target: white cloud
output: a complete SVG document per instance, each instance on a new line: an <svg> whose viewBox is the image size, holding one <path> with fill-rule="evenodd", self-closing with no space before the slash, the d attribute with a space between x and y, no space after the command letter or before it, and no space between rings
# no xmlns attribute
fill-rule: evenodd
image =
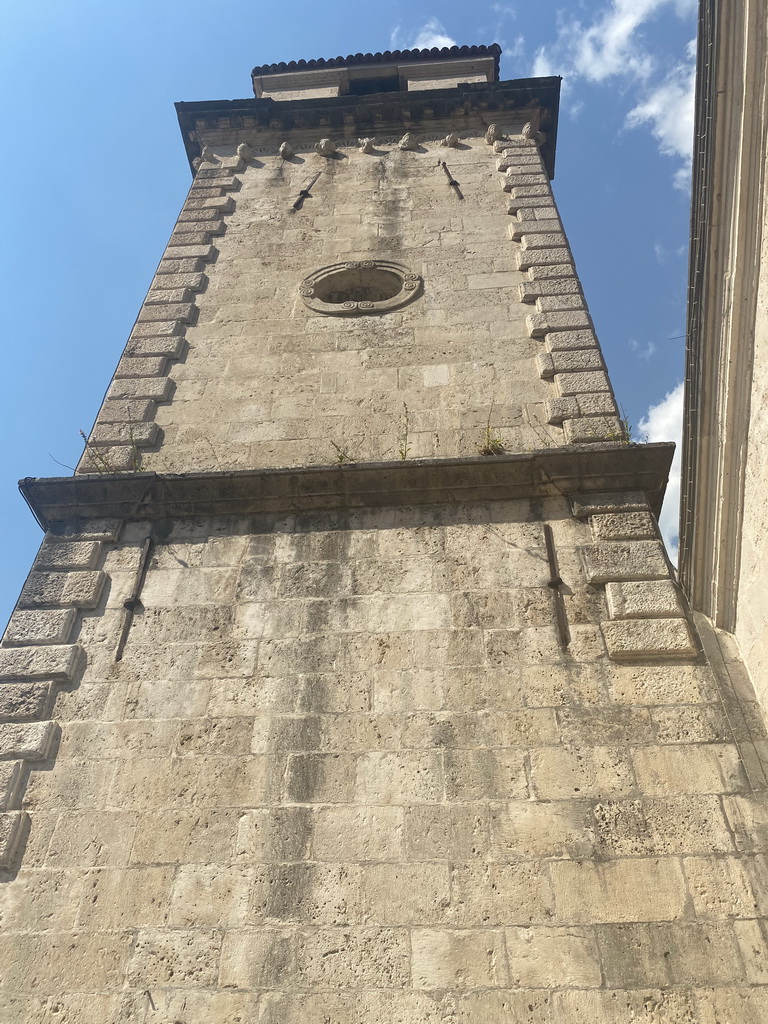
<svg viewBox="0 0 768 1024"><path fill-rule="evenodd" d="M420 28L413 41L408 48L418 48L449 47L457 45L456 41L447 35L444 28L437 18L432 17Z"/></svg>
<svg viewBox="0 0 768 1024"><path fill-rule="evenodd" d="M676 186L688 187L693 130L693 96L695 41L687 45L685 56L668 69L662 67L659 56L650 50L644 38L644 29L652 19L671 6L679 17L688 17L695 12L696 0L612 0L590 25L574 19L562 23L555 44L536 51L532 73L535 77L561 74L569 85L582 80L597 85L618 81L635 94L634 105L627 114L626 127L647 127L658 142L660 153L684 160L674 177Z"/></svg>
<svg viewBox="0 0 768 1024"><path fill-rule="evenodd" d="M646 436L649 442L673 441L677 444L659 524L672 561L676 563L678 542L681 468L681 448L683 417L683 400L684 386L682 381L657 404L650 406L645 417L641 419L639 426L640 433Z"/></svg>
<svg viewBox="0 0 768 1024"><path fill-rule="evenodd" d="M628 113L626 123L629 128L647 125L658 142L661 154L680 157L685 161L675 174L675 186L685 188L689 186L694 123L695 68L691 63L677 65L664 80L647 94L644 100Z"/></svg>

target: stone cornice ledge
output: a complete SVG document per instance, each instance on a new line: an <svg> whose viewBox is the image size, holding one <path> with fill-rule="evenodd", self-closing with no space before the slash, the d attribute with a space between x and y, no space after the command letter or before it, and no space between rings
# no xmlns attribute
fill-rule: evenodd
<svg viewBox="0 0 768 1024"><path fill-rule="evenodd" d="M604 491L643 491L658 516L675 447L670 443L636 445L609 443L487 458L475 457L188 474L175 475L147 473L23 479L18 486L41 525L46 529L56 522L105 517L138 520L188 516L238 515L474 502L576 495Z"/></svg>

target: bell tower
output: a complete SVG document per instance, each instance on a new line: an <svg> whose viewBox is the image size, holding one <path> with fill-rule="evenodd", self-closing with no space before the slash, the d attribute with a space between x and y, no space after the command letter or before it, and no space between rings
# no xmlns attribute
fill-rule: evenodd
<svg viewBox="0 0 768 1024"><path fill-rule="evenodd" d="M177 104L193 180L74 477L21 481L46 536L0 647L2 1020L297 1024L437 1024L761 1020L765 1019L765 742L761 716L738 665L706 660L711 638L695 628L656 528L673 446L634 444L626 435L553 195L559 78L500 81L498 45L366 54L253 68L253 99Z"/></svg>

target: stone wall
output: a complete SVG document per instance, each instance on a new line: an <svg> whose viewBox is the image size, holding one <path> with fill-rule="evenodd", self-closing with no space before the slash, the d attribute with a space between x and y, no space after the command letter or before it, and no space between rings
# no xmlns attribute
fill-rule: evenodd
<svg viewBox="0 0 768 1024"><path fill-rule="evenodd" d="M768 515L765 498L768 493L768 467L765 462L768 449L768 420L765 414L768 402L768 276L765 269L768 265L768 232L765 227L768 216L768 199L764 190L762 206L763 222L759 263L761 269L753 334L752 377L749 399L749 433L743 440L744 480L744 508L740 555L735 634L757 691L764 707L768 707L768 646L765 627L768 620L768 597L765 584L764 542L768 531Z"/></svg>
<svg viewBox="0 0 768 1024"><path fill-rule="evenodd" d="M331 155L323 156L307 141L291 140L297 155L278 155L279 139L235 147L231 131L217 134L199 170L92 434L80 471L103 472L138 468L175 472L393 459L473 455L490 440L512 452L622 437L611 388L535 139L516 133L492 143L481 126L446 139L438 132L369 141L368 151L343 140L331 140ZM309 308L299 293L303 279L328 264L396 259L421 280L415 300L382 315L328 316Z"/></svg>
<svg viewBox="0 0 768 1024"><path fill-rule="evenodd" d="M656 654L623 664L607 657L609 610L595 571L596 548L634 549L634 578L658 575L644 540L620 541L643 515L610 511L595 498L572 509L564 498L314 514L127 523L118 543L101 540L105 583L95 608L82 608L72 638L89 653L82 677L59 691L54 712L61 738L30 775L24 800L29 829L0 887L3 1021L145 1022L155 1017L195 1024L222 1021L466 1024L505 1019L530 1022L758 1023L766 1017L766 804L758 754L764 743L755 703L723 686L694 650L684 662ZM120 662L114 655L150 531L155 544ZM568 632L567 649L557 628L545 527L552 529Z"/></svg>

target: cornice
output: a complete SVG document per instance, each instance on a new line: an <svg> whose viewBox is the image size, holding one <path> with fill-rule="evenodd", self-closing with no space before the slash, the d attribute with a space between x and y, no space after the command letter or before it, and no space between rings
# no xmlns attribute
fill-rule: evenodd
<svg viewBox="0 0 768 1024"><path fill-rule="evenodd" d="M280 135L280 141L313 132L326 137L371 136L403 131L446 121L458 131L474 122L489 124L496 118L513 114L521 120L534 120L547 137L540 148L549 177L554 177L560 84L559 76L486 83L471 83L449 88L408 92L390 92L359 96L351 95L318 99L277 100L270 98L175 103L179 124L190 165L200 154L200 133L217 130L234 135L243 129L254 135Z"/></svg>
<svg viewBox="0 0 768 1024"><path fill-rule="evenodd" d="M108 518L139 520L186 516L273 514L412 505L451 504L581 495L614 491L642 491L658 516L675 445L669 444L632 445L608 443L486 458L476 456L453 459L421 460L174 475L145 473L23 479L18 486L40 524L47 530L53 524L81 519Z"/></svg>

